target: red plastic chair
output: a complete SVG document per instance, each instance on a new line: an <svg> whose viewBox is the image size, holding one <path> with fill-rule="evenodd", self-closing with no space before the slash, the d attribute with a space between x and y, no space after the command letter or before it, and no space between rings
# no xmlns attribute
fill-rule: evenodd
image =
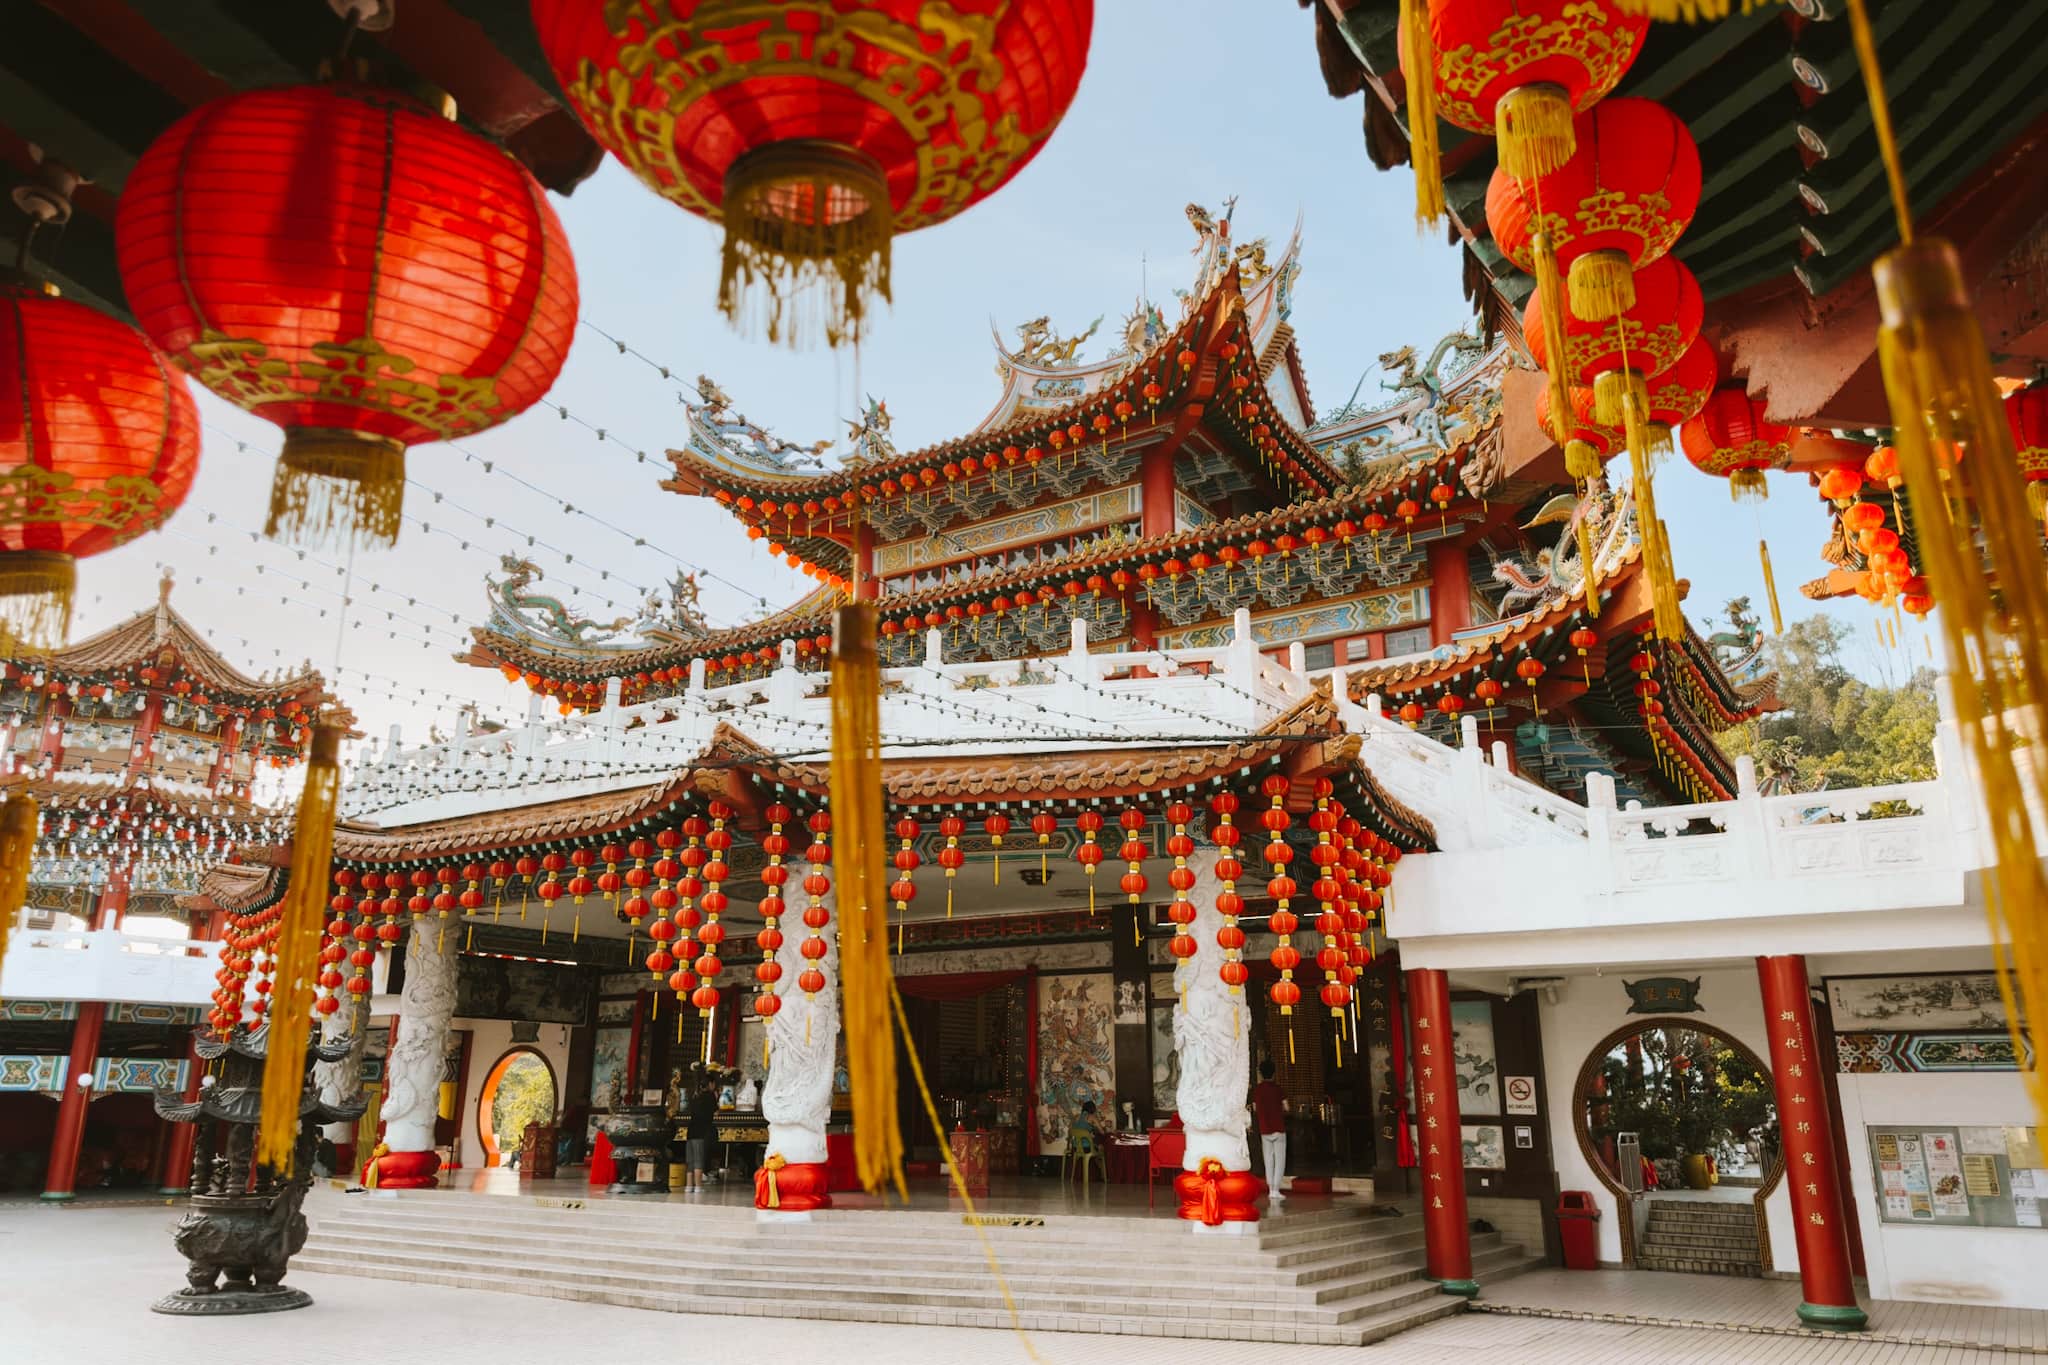
<svg viewBox="0 0 2048 1365"><path fill-rule="evenodd" d="M1187 1139L1185 1129L1154 1129L1149 1133L1148 1208L1155 1207L1156 1191L1156 1178L1159 1171L1166 1170L1177 1173L1183 1168Z"/></svg>

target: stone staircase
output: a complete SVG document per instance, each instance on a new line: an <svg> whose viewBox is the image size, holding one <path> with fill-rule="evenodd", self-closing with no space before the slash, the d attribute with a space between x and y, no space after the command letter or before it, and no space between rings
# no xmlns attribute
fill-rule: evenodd
<svg viewBox="0 0 2048 1365"><path fill-rule="evenodd" d="M1652 1198L1649 1205L1648 1229L1636 1252L1637 1268L1756 1278L1763 1274L1753 1206L1747 1201L1726 1201Z"/></svg>
<svg viewBox="0 0 2048 1365"><path fill-rule="evenodd" d="M757 1224L751 1208L463 1195L431 1191L349 1195L316 1189L306 1208L314 1230L292 1269L559 1297L666 1311L1008 1328L1011 1321L976 1234L956 1211L823 1211L810 1223ZM1358 1200L1262 1222L1255 1237L1200 1237L1169 1219L1048 1215L986 1229L1026 1329L1359 1346L1460 1311L1464 1304L1421 1277L1423 1231L1418 1213L1376 1217ZM1492 1233L1473 1236L1474 1272L1484 1285L1541 1262Z"/></svg>

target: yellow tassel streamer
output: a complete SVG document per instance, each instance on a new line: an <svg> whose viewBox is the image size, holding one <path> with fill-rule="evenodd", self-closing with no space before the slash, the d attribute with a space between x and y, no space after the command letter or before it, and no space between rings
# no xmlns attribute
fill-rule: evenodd
<svg viewBox="0 0 2048 1365"><path fill-rule="evenodd" d="M907 1200L902 1171L902 1139L897 1123L895 1052L889 1015L893 984L887 953L887 910L879 714L879 662L876 648L877 608L870 602L837 608L832 676L831 800L840 865L839 897L842 1012L852 1097L856 1167L864 1189L873 1193L889 1180Z"/></svg>
<svg viewBox="0 0 2048 1365"><path fill-rule="evenodd" d="M1749 468L1736 470L1729 475L1730 497L1737 502L1762 502L1768 500L1768 486L1764 471L1760 469Z"/></svg>
<svg viewBox="0 0 2048 1365"><path fill-rule="evenodd" d="M1760 538L1759 545L1760 561L1774 636L1783 634L1782 614L1767 541Z"/></svg>
<svg viewBox="0 0 2048 1365"><path fill-rule="evenodd" d="M390 548L399 540L405 483L405 447L397 441L345 430L303 429L288 431L276 468L264 535L294 546L313 549Z"/></svg>
<svg viewBox="0 0 2048 1365"><path fill-rule="evenodd" d="M315 726L294 832L288 886L277 927L274 980L268 1011L268 1033L255 1161L287 1176L292 1172L305 1078L305 1062L319 960L320 936L327 899L339 785L338 746L344 727L324 720Z"/></svg>
<svg viewBox="0 0 2048 1365"><path fill-rule="evenodd" d="M1620 316L1633 307L1636 301L1632 267L1626 253L1618 250L1595 250L1579 256L1570 266L1567 281L1573 316L1586 321L1602 321Z"/></svg>
<svg viewBox="0 0 2048 1365"><path fill-rule="evenodd" d="M1564 329L1565 306L1563 286L1558 272L1555 254L1547 231L1537 231L1533 241L1535 276L1543 322L1542 337L1544 346L1552 436L1561 445L1569 445L1575 411L1571 396L1568 344Z"/></svg>
<svg viewBox="0 0 2048 1365"><path fill-rule="evenodd" d="M893 208L881 167L865 154L833 143L796 139L766 145L737 159L726 173L721 213L725 229L719 297L720 310L742 331L764 330L768 340L802 346L821 333L829 346L860 340L872 299L890 300Z"/></svg>
<svg viewBox="0 0 2048 1365"><path fill-rule="evenodd" d="M54 552L25 550L0 553L0 638L5 638L8 656L43 654L62 645L67 638L76 583L75 562L71 555Z"/></svg>
<svg viewBox="0 0 2048 1365"><path fill-rule="evenodd" d="M2027 810L2048 799L2048 744L2040 719L2048 713L2048 576L2043 573L2038 525L2030 518L2007 422L1953 248L1931 237L1887 253L1874 266L1880 310L1879 356L1894 420L1894 444L1910 499L1917 549L1940 610L1936 615L1946 646L1958 730L1980 776L1996 862L1984 878L1985 898L2009 1020L2048 1013L2048 884ZM2048 1119L2048 1077L2038 1068L2022 1073L2041 1115Z"/></svg>
<svg viewBox="0 0 2048 1365"><path fill-rule="evenodd" d="M1509 175L1524 181L1552 173L1568 162L1575 148L1572 102L1564 88L1544 82L1519 87L1502 96L1496 105L1496 134L1499 145L1499 162Z"/></svg>
<svg viewBox="0 0 2048 1365"><path fill-rule="evenodd" d="M1641 445L1646 455L1650 453L1651 439L1648 430L1649 403L1645 379L1640 372L1625 368L1605 371L1594 378L1594 421L1605 426L1623 426L1626 420L1624 402L1633 401L1638 425L1630 429L1631 445Z"/></svg>
<svg viewBox="0 0 2048 1365"><path fill-rule="evenodd" d="M10 931L25 902L38 825L38 807L35 799L24 791L17 791L0 806L0 960L4 960Z"/></svg>
<svg viewBox="0 0 2048 1365"><path fill-rule="evenodd" d="M1400 21L1406 40L1408 67L1403 71L1411 161L1416 177L1416 216L1419 227L1429 227L1442 222L1446 213L1441 174L1440 131L1438 121L1435 78L1437 62L1427 0L1401 0Z"/></svg>

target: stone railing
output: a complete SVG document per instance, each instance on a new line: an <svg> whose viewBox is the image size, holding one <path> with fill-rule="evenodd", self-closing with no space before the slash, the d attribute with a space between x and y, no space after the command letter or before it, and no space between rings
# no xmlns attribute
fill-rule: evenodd
<svg viewBox="0 0 2048 1365"><path fill-rule="evenodd" d="M1221 647L1091 653L1085 622L1074 622L1071 647L1065 654L1000 662L945 662L942 631L931 631L922 663L882 669L881 719L885 754L955 755L989 751L1042 752L1081 748L1227 742L1255 732L1312 692L1297 645L1284 665L1261 655L1251 636L1249 612L1237 612L1232 640ZM536 696L523 729L459 734L447 743L406 748L395 731L383 751L354 766L343 798L346 814L387 824L414 823L497 806L552 800L641 785L687 766L710 747L722 726L764 750L798 762L824 762L830 745L829 673L798 670L794 644L784 642L779 665L764 678L715 687L706 685L700 660L680 694L623 706L616 679L598 711L546 719Z"/></svg>
<svg viewBox="0 0 2048 1365"><path fill-rule="evenodd" d="M9 938L4 964L0 964L0 999L16 1000L145 1002L172 1005L209 1005L216 985L218 942L152 937L107 930L34 929L18 924Z"/></svg>

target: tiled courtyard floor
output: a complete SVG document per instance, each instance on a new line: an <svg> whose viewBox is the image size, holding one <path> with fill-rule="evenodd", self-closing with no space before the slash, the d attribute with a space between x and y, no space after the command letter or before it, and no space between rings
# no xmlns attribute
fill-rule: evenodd
<svg viewBox="0 0 2048 1365"><path fill-rule="evenodd" d="M290 1276L317 1299L312 1308L289 1314L221 1320L162 1318L147 1311L150 1300L179 1286L181 1266L167 1238L178 1213L169 1206L54 1208L8 1203L0 1209L0 1356L9 1365L216 1365L224 1359L312 1359L316 1352L363 1358L362 1333L371 1322L394 1358L443 1365L502 1365L505 1360L672 1359L685 1349L739 1356L858 1361L863 1365L928 1365L935 1360L1029 1364L1031 1358L1014 1334L981 1330L658 1314L554 1299L521 1299L350 1277ZM1367 1357L1426 1365L1467 1360L1481 1350L1523 1365L1736 1365L1748 1362L1797 1362L1801 1365L2015 1365L2038 1357L2015 1352L1496 1314L1467 1314L1361 1349L1033 1333L1031 1343L1042 1365L1337 1365ZM1632 1277L1643 1298L1617 1298L1619 1277L1592 1273L1549 1287L1580 1305L1660 1304L1657 1277ZM1544 1301L1545 1272L1500 1286L1494 1297L1503 1306Z"/></svg>

